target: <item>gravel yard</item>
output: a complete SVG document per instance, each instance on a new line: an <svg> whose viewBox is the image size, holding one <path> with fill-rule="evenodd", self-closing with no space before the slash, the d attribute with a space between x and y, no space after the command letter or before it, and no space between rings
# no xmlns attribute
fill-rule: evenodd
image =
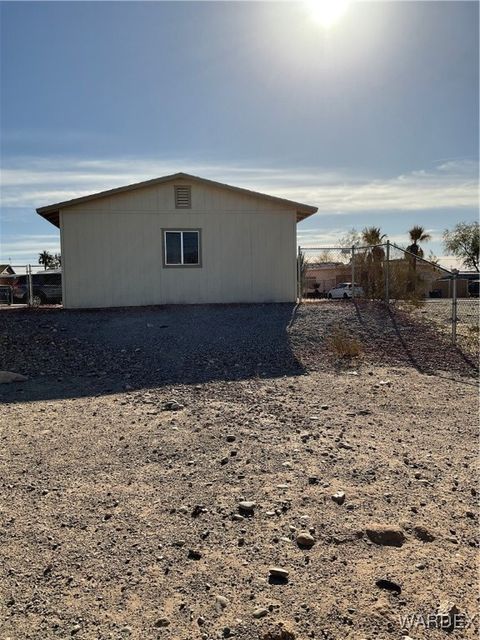
<svg viewBox="0 0 480 640"><path fill-rule="evenodd" d="M1 639L178 640L233 638L240 640L352 640L476 638L478 634L476 567L478 545L477 474L477 372L471 357L454 348L428 324L400 312L392 316L380 305L339 301L305 305L254 305L132 309L73 312L55 309L0 311L0 369L29 375L28 382L1 385L0 542L3 559L0 569L0 635ZM344 326L362 344L363 356L351 363L338 362L327 343L335 325ZM446 599L457 605L464 627L450 632L421 625Z"/></svg>
<svg viewBox="0 0 480 640"><path fill-rule="evenodd" d="M479 337L480 304L479 299L473 298L459 298L457 301L457 340L460 348L466 352L473 355L478 352ZM428 323L438 331L442 333L448 338L452 333L452 299L427 299L419 308L409 310L417 320L423 323Z"/></svg>

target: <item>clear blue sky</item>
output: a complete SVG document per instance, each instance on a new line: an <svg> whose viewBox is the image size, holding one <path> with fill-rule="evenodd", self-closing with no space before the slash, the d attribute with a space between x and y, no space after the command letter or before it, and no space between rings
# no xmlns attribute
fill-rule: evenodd
<svg viewBox="0 0 480 640"><path fill-rule="evenodd" d="M414 223L423 224L435 238L426 248L443 255L440 237L444 227L477 217L478 133L478 4L474 2L358 2L328 31L316 22L306 3L206 2L1 2L1 54L2 214L0 258L18 262L33 260L42 249L58 250L58 231L34 213L36 206L180 170L300 200L319 206L319 214L298 226L301 244L331 245L351 227L380 226L394 241L405 242L405 231Z"/></svg>

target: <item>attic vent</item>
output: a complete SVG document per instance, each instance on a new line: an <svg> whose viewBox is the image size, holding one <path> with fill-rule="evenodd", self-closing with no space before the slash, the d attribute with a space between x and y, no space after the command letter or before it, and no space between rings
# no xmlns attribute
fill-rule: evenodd
<svg viewBox="0 0 480 640"><path fill-rule="evenodd" d="M175 186L175 208L191 208L191 186Z"/></svg>

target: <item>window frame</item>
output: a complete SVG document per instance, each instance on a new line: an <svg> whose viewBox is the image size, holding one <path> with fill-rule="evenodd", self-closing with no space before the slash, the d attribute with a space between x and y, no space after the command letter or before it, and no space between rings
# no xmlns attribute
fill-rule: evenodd
<svg viewBox="0 0 480 640"><path fill-rule="evenodd" d="M163 252L162 250L163 264L164 268L202 268L202 247L201 228L162 228L162 236ZM196 233L198 240L198 263L184 263L183 238L183 233ZM181 242L180 245L181 263L167 263L167 233L180 233Z"/></svg>

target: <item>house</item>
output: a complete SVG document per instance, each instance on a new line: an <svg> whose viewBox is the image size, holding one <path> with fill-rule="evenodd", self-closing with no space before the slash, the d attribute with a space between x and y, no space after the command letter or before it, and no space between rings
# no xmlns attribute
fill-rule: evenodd
<svg viewBox="0 0 480 640"><path fill-rule="evenodd" d="M8 264L0 264L0 285L9 285L11 282L11 277L9 277L15 274L15 273L14 269Z"/></svg>
<svg viewBox="0 0 480 640"><path fill-rule="evenodd" d="M37 212L60 229L63 278L63 303L66 308L89 308L164 304L293 302L296 298L296 223L317 212L315 207L182 173L171 175L39 208Z"/></svg>
<svg viewBox="0 0 480 640"><path fill-rule="evenodd" d="M341 282L347 281L351 280L351 265L340 262L318 262L306 264L305 277L305 283L304 287L307 295L312 293L316 290L321 294L327 294L329 290Z"/></svg>
<svg viewBox="0 0 480 640"><path fill-rule="evenodd" d="M477 293L471 293L479 288L471 287L470 284L479 280L479 273L477 272L460 271L457 276L456 281L456 292L457 298L470 298L473 294L476 298ZM453 295L453 274L448 275L442 274L442 277L438 278L431 287L436 290L438 297L447 298L451 298Z"/></svg>
<svg viewBox="0 0 480 640"><path fill-rule="evenodd" d="M8 264L0 264L0 277L3 276L14 275L15 273L14 269Z"/></svg>

